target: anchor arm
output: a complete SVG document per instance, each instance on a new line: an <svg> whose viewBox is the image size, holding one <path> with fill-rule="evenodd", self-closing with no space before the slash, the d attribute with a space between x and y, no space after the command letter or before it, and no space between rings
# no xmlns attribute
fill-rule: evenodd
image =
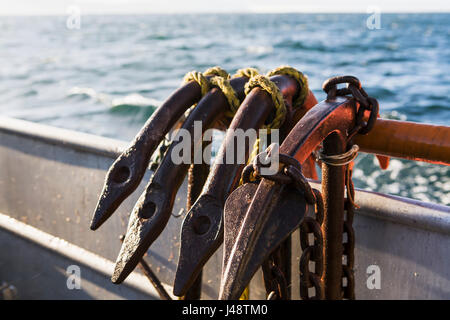
<svg viewBox="0 0 450 320"><path fill-rule="evenodd" d="M181 143L178 136L173 139L178 143L172 143L146 189L137 202L130 217L127 233L116 263L115 270L111 280L115 283L121 283L135 267L139 260L164 229L170 216L176 194L190 166L186 163L176 164L171 160L172 153L177 144ZM194 125L197 120L201 122L203 132L210 127L223 116L229 107L228 101L220 90L214 88L205 96L193 110L183 124L182 129L187 130L193 139L190 139L190 148L196 150L195 145L201 144L201 137L194 137ZM245 77L233 78L230 83L237 93L238 98L242 98L244 85L248 79Z"/></svg>
<svg viewBox="0 0 450 320"><path fill-rule="evenodd" d="M237 129L247 130L261 127L269 112L273 107L270 97L267 93L256 87L243 102L231 124L229 133L225 137L218 154L217 159L210 173L201 195L184 219L181 234L181 240L179 260L174 285L174 295L182 295L187 290L208 260L223 242L223 210L226 198L238 185L241 172L244 164L226 164L227 153L232 152L236 154L238 149L243 147L235 145L233 132ZM303 112L302 109L309 109L318 102L310 91L302 108L291 109L292 100L299 91L298 83L288 76L275 76L270 79L277 84L284 96L289 114L282 128L292 127L291 117ZM245 156L245 162L248 158L248 151ZM199 225L205 225L201 229ZM248 150L246 145L244 151Z"/></svg>
<svg viewBox="0 0 450 320"><path fill-rule="evenodd" d="M202 193L184 219L181 232L180 255L174 285L174 294L180 296L184 295L200 272L203 266L212 254L221 244L223 231L222 224L222 216L223 204L226 198L228 190L239 182L234 178L240 176L235 173L242 169L244 164L226 164L226 149L230 144L235 146L232 150L237 151L234 141L229 141L235 137L227 134L217 156L217 160L212 169ZM272 103L267 94L258 89L251 93L244 101L232 122L230 128L237 128L256 127L262 124L272 108ZM245 158L248 158L248 152L246 152ZM222 164L218 164L220 158Z"/></svg>
<svg viewBox="0 0 450 320"><path fill-rule="evenodd" d="M167 133L188 108L199 101L201 97L201 90L200 85L196 82L190 81L171 95L166 102L155 111L131 143L129 147L119 156L111 166L106 176L104 185L91 221L90 229L95 230L101 226L115 211L126 198L137 188L143 177L147 168L150 158L160 142Z"/></svg>

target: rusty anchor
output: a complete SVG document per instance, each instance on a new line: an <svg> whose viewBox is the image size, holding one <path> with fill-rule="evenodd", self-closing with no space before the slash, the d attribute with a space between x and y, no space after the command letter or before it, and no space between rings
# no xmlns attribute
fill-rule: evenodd
<svg viewBox="0 0 450 320"><path fill-rule="evenodd" d="M262 231L260 236L253 245L255 249L245 257L248 267L242 270L242 273L237 281L239 281L235 295L229 297L232 299L238 299L244 289L255 272L265 262L272 252L280 246L298 226L306 213L309 209L309 206L299 192L294 188L284 188L277 197L276 206L272 206L273 213ZM251 182L238 187L228 198L225 207L225 231L224 254L223 261L229 261L230 257L234 257L237 253L233 251L234 239L230 236L238 234L247 211L252 202L252 198L259 186L255 183ZM222 273L222 276L231 271L225 268ZM290 220L289 224L284 223L285 220ZM279 219L282 215L283 219Z"/></svg>
<svg viewBox="0 0 450 320"><path fill-rule="evenodd" d="M186 209L189 211L201 193L202 189L207 178L209 173L210 168L209 161L206 163L204 162L200 164L191 164L188 174L188 189L187 194ZM183 300L198 300L201 298L202 280L202 272L197 277L197 278L191 286L183 295L181 298ZM203 141L202 152L207 152L207 143ZM211 154L207 154L208 158Z"/></svg>
<svg viewBox="0 0 450 320"><path fill-rule="evenodd" d="M142 179L153 153L169 131L179 127L194 135L189 144L192 152L202 143L202 159L207 148L202 138L208 128L228 129L213 166L204 162L200 164L174 163L170 156L184 139L182 135L175 136L166 153L160 148L162 160L151 167L154 174L133 210L112 277L113 283L121 283L138 264L162 299L171 299L157 276L143 258L147 250L163 231L171 215L175 196L187 173L188 175L187 214L182 224L179 260L174 281L173 293L185 300L201 299L202 268L220 245L224 243L219 299L248 299L248 290L242 295L258 268L262 270L267 299L291 299L291 234L299 228L301 252L299 267L301 299L355 299L354 258L355 236L352 224L355 208L353 183L351 178L354 160L358 151L375 154L382 169L387 167L390 156L449 165L448 127L378 119L378 102L367 95L357 78L350 76L334 77L324 82L323 87L328 99L318 103L311 91L307 92L301 108L297 108L302 83L290 73L266 75L275 83L286 109L280 129L281 146L272 143L264 152L250 156L248 147L253 143L247 139L238 145L231 131L260 128L277 118L275 97L259 87L247 89L258 73L250 68L232 78L221 69L218 74L189 73L194 78L176 91L150 118L129 146L113 164L108 172L91 224L93 230L99 228L137 187ZM263 173L264 160L275 154L280 157L275 175ZM306 178L319 179L314 169L317 162L322 168L321 192L311 188ZM238 154L241 147L245 149L243 161L228 163L228 154ZM199 136L195 131L195 121L203 123ZM221 87L220 81L226 81L228 88ZM346 88L337 88L342 84L347 84ZM187 109L198 102L196 108ZM231 99L226 90L233 93Z"/></svg>
<svg viewBox="0 0 450 320"><path fill-rule="evenodd" d="M164 137L183 115L187 109L198 102L205 93L205 89L197 81L190 81L174 92L152 115L147 121L126 150L116 159L109 169L96 207L90 225L91 230L96 230L110 217L125 199L135 191L142 179L149 164L150 158ZM205 71L204 76L207 81L215 75L223 75L224 71L216 66Z"/></svg>
<svg viewBox="0 0 450 320"><path fill-rule="evenodd" d="M225 221L225 250L231 253L224 255L222 280L219 299L237 299L259 266L251 257L259 251L255 245L262 236L267 236L263 231L266 227L271 225L269 222L278 210L272 209L277 206L286 183L272 180L268 177L263 177L256 190L239 228L235 228L237 224ZM347 138L347 132L353 128L354 134L363 128L367 128L362 120L365 113L364 109L360 107L360 102L352 98L329 95L328 99L311 109L296 125L286 138L280 148L280 154L295 158L299 164L303 163L311 152L325 139L337 134ZM278 216L278 219L283 219L284 226L289 225L293 231L298 224L297 220L288 220ZM371 114L378 113L378 105L373 107ZM332 259L342 259L342 251L339 256L333 254ZM286 166L282 163L279 170L285 170L292 166ZM241 193L241 199L249 198L248 194ZM355 128L355 121L358 117L360 121ZM271 232L275 237L276 229ZM339 94L348 94L348 90ZM230 208L229 215L234 215ZM338 269L342 272L340 264ZM371 100L371 105L376 104ZM239 188L234 192L239 193ZM371 115L371 120L375 117ZM228 212L224 212L226 217Z"/></svg>
<svg viewBox="0 0 450 320"><path fill-rule="evenodd" d="M216 161L210 173L206 184L201 195L184 219L181 232L181 241L179 261L174 283L174 295L183 295L197 277L205 263L223 242L223 209L227 196L237 187L244 164L226 164L227 151L236 154L236 150L243 147L248 151L248 141L244 141L245 146L234 144L234 131L239 130L244 130L260 128L273 108L273 103L267 93L256 87L244 101L234 118L226 135L217 156ZM270 78L279 88L283 94L288 113L282 128L286 134L292 125L292 119L298 118L298 113L302 113L317 103L313 94L309 91L301 107L293 108L292 101L299 93L301 84L290 77L285 75L277 75ZM247 151L244 163L249 156Z"/></svg>
<svg viewBox="0 0 450 320"><path fill-rule="evenodd" d="M104 186L102 191L92 219L90 229L95 230L101 226L114 212L119 206L138 186L144 175L150 160L151 156L164 136L189 107L199 101L201 97L201 88L196 82L192 81L176 91L172 95L164 104L155 111L131 143L129 147L119 156L111 166L106 176Z"/></svg>
<svg viewBox="0 0 450 320"><path fill-rule="evenodd" d="M189 164L175 164L171 158L172 152L178 143L182 142L182 137L177 135L173 140L162 161L134 208L130 218L126 235L116 263L112 281L116 283L121 283L136 266L139 260L164 229L170 217L176 194L189 168ZM228 102L221 90L214 88L205 95L191 112L181 127L187 131L195 138L190 141L191 149L196 149L194 145L201 143L201 137L194 137L195 122L201 121L203 132L223 117L230 107ZM249 80L245 77L231 78L230 83L241 101L243 97L244 84Z"/></svg>

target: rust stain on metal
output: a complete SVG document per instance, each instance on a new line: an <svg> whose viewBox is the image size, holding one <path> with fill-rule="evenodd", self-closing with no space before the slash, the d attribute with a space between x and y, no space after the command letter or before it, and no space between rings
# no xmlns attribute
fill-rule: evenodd
<svg viewBox="0 0 450 320"><path fill-rule="evenodd" d="M360 135L355 138L355 143L360 146L361 151L417 161L422 161L444 165L450 165L450 127L402 121L378 119L371 132L366 135Z"/></svg>

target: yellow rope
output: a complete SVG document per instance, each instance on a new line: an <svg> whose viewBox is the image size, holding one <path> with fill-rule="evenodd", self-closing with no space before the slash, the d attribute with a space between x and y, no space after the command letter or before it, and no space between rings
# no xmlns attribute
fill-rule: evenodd
<svg viewBox="0 0 450 320"><path fill-rule="evenodd" d="M286 109L282 95L277 86L269 80L270 84L270 91L265 88L268 86L268 81L264 80L261 78L254 80L255 77L250 80L246 87L246 94L252 89L247 89L247 87L252 88L256 86L260 83L264 83L264 86L260 86L270 93L277 109L277 113L271 125L267 126L269 135L271 128L279 128L284 121L286 113ZM302 106L309 92L307 77L297 70L289 66L281 66L267 73L266 77L277 75L287 75L297 80L300 87L300 91L294 103L294 107L298 107ZM259 152L259 139L257 139L250 155L247 164L252 162ZM253 172L250 181L255 179ZM254 84L249 82L255 82ZM277 88L274 91L273 88Z"/></svg>
<svg viewBox="0 0 450 320"><path fill-rule="evenodd" d="M276 129L280 128L285 119L287 111L282 94L278 87L271 80L266 77L262 75L256 75L247 82L245 86L245 94L248 95L253 88L259 87L264 90L268 92L271 96L275 109L275 114L274 118L270 124L264 126L268 131L269 134L271 129Z"/></svg>
<svg viewBox="0 0 450 320"><path fill-rule="evenodd" d="M284 121L287 112L283 97L281 92L277 86L269 79L266 76L258 75L251 78L245 87L245 93L248 94L254 87L259 87L268 92L271 96L274 103L275 109L275 114L274 118L270 124L263 127L267 129L268 134L270 134L271 129L276 129L280 128ZM252 162L259 152L260 139L258 137L255 142L251 153L249 156L247 163L248 164ZM252 174L249 180L254 181L256 177ZM239 184L242 184L242 178Z"/></svg>
<svg viewBox="0 0 450 320"><path fill-rule="evenodd" d="M267 78L276 75L286 75L296 79L300 87L300 91L296 99L293 104L294 107L298 107L302 106L309 92L308 84L308 80L306 76L302 73L296 69L289 66L281 66L267 73Z"/></svg>
<svg viewBox="0 0 450 320"><path fill-rule="evenodd" d="M218 87L223 93L227 99L231 110L225 114L232 119L236 113L240 106L240 102L238 98L236 93L232 87L229 80L229 75L223 70L218 67L214 67L205 71L204 75L208 75L207 73L211 72L215 72L218 76L214 77L210 79L210 84ZM238 70L233 76L232 78L241 77L246 77L251 78L259 74L258 70L254 68L244 68Z"/></svg>
<svg viewBox="0 0 450 320"><path fill-rule="evenodd" d="M240 300L249 300L249 287L247 286L244 290L239 299Z"/></svg>
<svg viewBox="0 0 450 320"><path fill-rule="evenodd" d="M209 90L209 82L204 75L200 72L195 71L191 71L186 74L183 80L183 83L187 83L191 81L195 81L196 82L200 85L201 89L201 96L203 97Z"/></svg>
<svg viewBox="0 0 450 320"><path fill-rule="evenodd" d="M201 88L201 97L207 94L210 89L211 85L210 80L207 79L206 76L213 76L222 77L226 79L230 79L230 75L223 69L217 66L208 69L203 73L195 71L188 72L183 79L183 84L193 81L197 82ZM195 104L186 111L184 115L186 118L189 114L197 104Z"/></svg>
<svg viewBox="0 0 450 320"><path fill-rule="evenodd" d="M244 77L251 78L259 74L259 72L257 69L253 68L242 68L244 69L240 69L231 77L233 78L240 77Z"/></svg>
<svg viewBox="0 0 450 320"><path fill-rule="evenodd" d="M230 76L227 71L226 71L218 66L217 66L207 69L203 74L206 76L218 76L229 80Z"/></svg>
<svg viewBox="0 0 450 320"><path fill-rule="evenodd" d="M233 118L240 106L240 102L238 98L236 93L232 87L230 83L229 78L222 76L218 76L210 79L211 85L217 86L223 93L227 99L230 107L230 111L226 112L225 115L230 118ZM245 77L250 78L254 76L259 74L258 70L251 68L244 68L238 70L231 78L241 77Z"/></svg>
<svg viewBox="0 0 450 320"><path fill-rule="evenodd" d="M191 81L195 81L196 82L200 85L201 89L201 96L203 97L209 91L210 87L210 83L206 77L207 76L217 76L222 77L226 79L230 79L230 76L226 71L221 68L217 66L208 69L204 72L203 73L195 71L188 72L184 77L183 82L184 84Z"/></svg>
<svg viewBox="0 0 450 320"><path fill-rule="evenodd" d="M240 106L240 102L235 91L232 87L229 80L222 77L216 76L210 79L211 86L212 85L217 86L222 92L225 96L227 100L230 107L229 111L225 113L225 115L231 118L234 116Z"/></svg>

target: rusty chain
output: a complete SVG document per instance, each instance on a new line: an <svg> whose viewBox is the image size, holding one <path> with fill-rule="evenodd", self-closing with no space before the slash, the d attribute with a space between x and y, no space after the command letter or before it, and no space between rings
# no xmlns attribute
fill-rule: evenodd
<svg viewBox="0 0 450 320"><path fill-rule="evenodd" d="M305 177L301 172L301 164L294 158L285 154L279 154L279 162L284 165L283 170L273 175L266 175L262 174L260 169L262 165L260 159L261 156L265 156L271 153L272 145L254 159L253 163L246 166L243 171L242 178L244 183L249 182L252 174L259 178L264 178L281 183L286 184L292 183L299 191L303 193L307 202L315 205L315 212L314 217L305 217L300 226L300 241L303 252L300 261L300 294L301 298L306 300L313 299L324 299L324 283L322 278L324 270L323 265L323 236L321 228L324 217L324 207L322 195L318 190L312 189ZM281 294L274 290L269 295L268 299L276 299ZM308 237L312 233L314 237L314 243L310 246ZM309 288L314 288L315 294L312 298L309 294ZM311 262L314 262L314 271L309 270Z"/></svg>
<svg viewBox="0 0 450 320"><path fill-rule="evenodd" d="M354 260L355 236L353 226L353 221L355 206L353 201L355 193L353 182L351 178L352 174L352 169L350 169L350 165L347 165L346 176L346 182L347 196L344 203L345 214L343 235L347 235L343 245L343 267L342 277L343 281L342 288L342 297L345 299L349 299L354 300L355 298Z"/></svg>
<svg viewBox="0 0 450 320"><path fill-rule="evenodd" d="M283 154L279 154L279 162L285 165L282 170L274 175L262 175L260 171L261 164L260 155L270 155L270 147L255 158L252 164L245 167L242 175L244 183L252 175L281 183L294 183L297 189L303 192L308 203L315 204L315 212L314 217L305 217L300 226L300 242L302 249L302 255L300 261L300 295L302 299L325 299L323 278L324 266L323 240L322 225L324 217L324 205L321 193L317 190L313 190L301 172L301 167L295 158ZM352 144L352 139L355 134L366 134L372 129L378 115L379 107L377 100L368 96L357 78L350 76L339 76L325 81L323 88L327 95L327 99L331 99L337 96L352 95L359 104L353 129L348 134L348 142L346 156L341 159L328 159L324 157L319 159L333 165L346 166L345 186L346 184L345 212L343 235L342 279L342 299L355 299L354 262L354 255L355 239L353 225L353 219L355 207L354 198L354 186L351 178L352 174L352 162L356 158L358 147ZM311 297L309 293L310 288L315 288L315 295ZM347 84L346 88L337 89L337 84ZM274 291L269 294L270 298L275 298L278 294ZM312 245L309 240L311 233L315 237ZM314 271L310 270L311 262L314 262ZM365 122L366 111L370 112Z"/></svg>
<svg viewBox="0 0 450 320"><path fill-rule="evenodd" d="M268 293L267 300L284 300L288 299L288 282L285 275L280 266L273 254L263 263L262 268L265 286Z"/></svg>
<svg viewBox="0 0 450 320"><path fill-rule="evenodd" d="M306 201L310 204L315 204L315 195L307 180L302 173L300 163L294 158L285 154L279 154L279 163L284 165L283 170L275 174L262 174L260 169L265 166L260 159L263 156L270 156L274 144L272 144L264 151L260 153L254 158L252 163L248 165L243 169L242 176L243 183L250 182L252 174L256 177L263 178L280 183L285 184L294 183L295 187L304 194Z"/></svg>
<svg viewBox="0 0 450 320"><path fill-rule="evenodd" d="M361 83L358 78L351 76L336 76L338 77L333 77L327 80L323 83L323 89L327 94L327 99L332 99L338 96L352 95L359 103L360 107L357 112L355 126L351 132L349 132L349 139L355 134L367 134L374 126L379 110L379 106L378 101L374 98L369 96L362 87ZM367 123L364 120L364 116L366 111L370 112ZM339 89L337 87L338 84L347 84L347 87Z"/></svg>
<svg viewBox="0 0 450 320"><path fill-rule="evenodd" d="M324 269L323 260L324 262L323 247L323 235L321 226L324 219L324 208L323 199L320 191L314 189L314 193L316 198L314 217L305 217L300 226L300 242L302 250L299 267L300 275L300 297L304 300L320 299L321 300L325 298L325 294L323 278ZM309 293L309 288L314 288L315 292L315 295L311 297ZM312 233L314 238L313 244L310 244L309 238ZM314 270L313 273L310 269L311 262L314 262Z"/></svg>

